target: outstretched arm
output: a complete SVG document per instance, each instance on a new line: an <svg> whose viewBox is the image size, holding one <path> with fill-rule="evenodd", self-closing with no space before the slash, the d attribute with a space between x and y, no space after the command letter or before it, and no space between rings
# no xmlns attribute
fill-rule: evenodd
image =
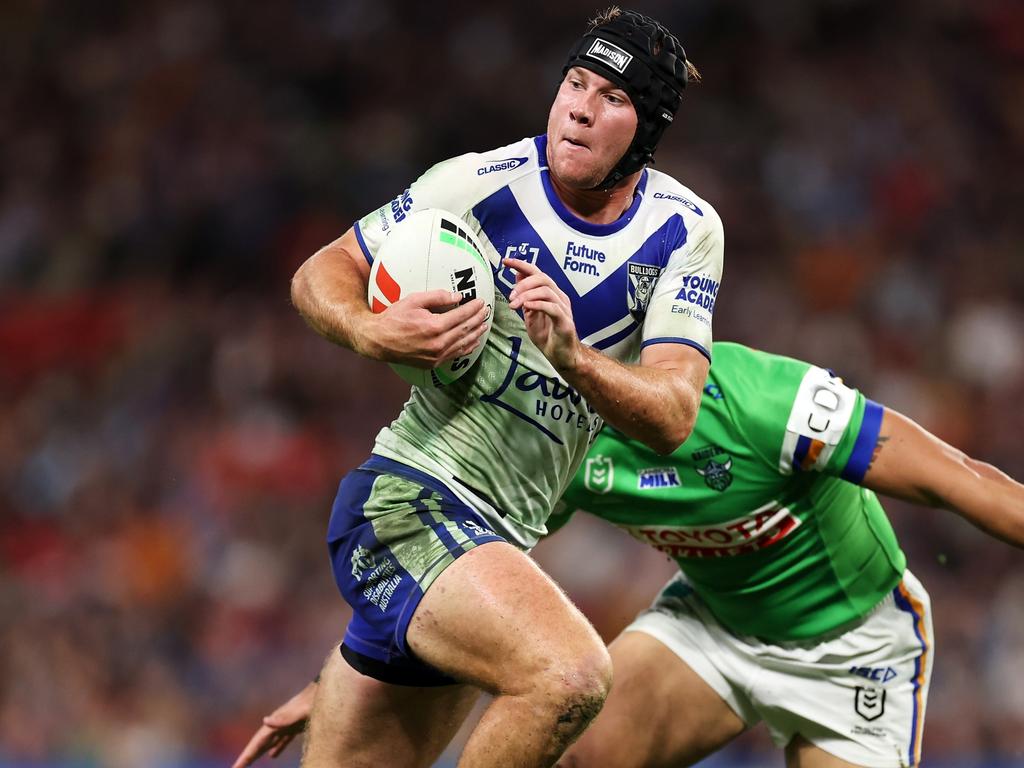
<svg viewBox="0 0 1024 768"><path fill-rule="evenodd" d="M974 459L936 437L905 416L887 408L884 415L875 452L862 484L878 493L921 504L949 509L988 533L1008 543L1024 548L1024 486L990 464Z"/></svg>

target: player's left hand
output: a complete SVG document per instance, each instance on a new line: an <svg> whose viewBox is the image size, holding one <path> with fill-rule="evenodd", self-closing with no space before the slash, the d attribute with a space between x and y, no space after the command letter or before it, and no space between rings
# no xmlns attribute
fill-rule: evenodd
<svg viewBox="0 0 1024 768"><path fill-rule="evenodd" d="M310 684L269 715L263 719L263 724L251 739L233 764L231 768L246 768L268 751L273 758L278 757L297 735L302 733L312 708L317 683Z"/></svg>
<svg viewBox="0 0 1024 768"><path fill-rule="evenodd" d="M522 308L527 331L531 339L558 371L565 372L576 367L582 348L576 332L570 299L555 283L552 278L543 272L534 264L516 258L504 258L504 264L516 271L516 284L509 296L509 305L513 310Z"/></svg>

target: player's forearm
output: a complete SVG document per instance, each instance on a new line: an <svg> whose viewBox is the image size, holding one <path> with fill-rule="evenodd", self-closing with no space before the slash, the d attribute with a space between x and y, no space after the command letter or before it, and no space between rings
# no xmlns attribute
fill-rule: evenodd
<svg viewBox="0 0 1024 768"><path fill-rule="evenodd" d="M638 365L625 365L583 344L575 367L562 373L566 379L607 422L623 433L643 442L661 454L667 455L680 446L689 435L695 422L700 402L700 389L683 372Z"/></svg>
<svg viewBox="0 0 1024 768"><path fill-rule="evenodd" d="M992 465L962 455L957 470L950 475L951 481L937 500L940 505L953 511L992 535L1010 544L1024 548L1024 486L1011 478Z"/></svg>
<svg viewBox="0 0 1024 768"><path fill-rule="evenodd" d="M365 331L367 321L373 317L366 300L366 282L354 265L350 256L335 242L316 253L301 266L292 279L291 296L293 304L308 324L318 333L333 342L369 357L379 357L372 339Z"/></svg>

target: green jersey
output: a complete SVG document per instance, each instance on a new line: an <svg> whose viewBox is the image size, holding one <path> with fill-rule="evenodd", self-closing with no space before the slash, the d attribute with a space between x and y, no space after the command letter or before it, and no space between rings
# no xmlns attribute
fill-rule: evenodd
<svg viewBox="0 0 1024 768"><path fill-rule="evenodd" d="M674 558L716 617L734 633L777 642L811 638L843 626L866 614L898 583L906 564L889 521L874 493L860 486L877 441L883 409L846 385L829 370L729 343L715 343L713 362L693 433L671 457L660 456L645 445L607 428L601 433L564 496L563 510L548 526L564 525L566 512L581 508L609 521Z"/></svg>

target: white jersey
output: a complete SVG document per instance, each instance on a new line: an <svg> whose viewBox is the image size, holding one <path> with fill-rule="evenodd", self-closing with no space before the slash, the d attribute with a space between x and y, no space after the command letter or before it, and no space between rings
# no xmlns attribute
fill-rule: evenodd
<svg viewBox="0 0 1024 768"><path fill-rule="evenodd" d="M354 228L365 257L371 262L390 229L412 211L437 207L459 214L474 230L493 269L496 293L493 326L484 350L473 369L451 385L429 389L415 387L397 420L379 433L373 452L436 476L514 542L528 549L546 532L545 523L553 505L571 479L602 421L576 390L567 385L527 335L521 312L509 309L508 295L515 282L514 273L500 264L503 257L514 256L539 266L570 299L580 340L623 363L637 363L643 346L659 343L688 344L710 358L712 317L722 271L724 240L721 221L710 205L667 175L650 169L643 170L631 208L614 223L603 225L586 222L569 211L554 192L547 167L544 135L481 154L467 154L435 165L394 200L361 219Z"/></svg>

